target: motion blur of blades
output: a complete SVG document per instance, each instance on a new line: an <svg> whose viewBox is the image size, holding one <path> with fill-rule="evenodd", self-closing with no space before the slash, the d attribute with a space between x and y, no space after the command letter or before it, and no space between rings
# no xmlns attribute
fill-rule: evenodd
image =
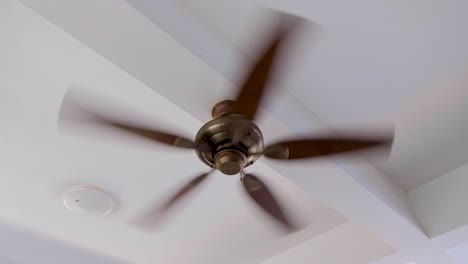
<svg viewBox="0 0 468 264"><path fill-rule="evenodd" d="M195 148L195 143L188 139L170 134L153 130L133 126L120 123L113 121L107 121L106 124L113 127L142 137L156 141L161 143L178 147L187 148Z"/></svg>
<svg viewBox="0 0 468 264"><path fill-rule="evenodd" d="M267 213L272 217L282 224L282 225L289 232L297 230L297 227L293 226L289 219L285 214L272 194L264 183L260 179L255 176L251 174L246 174L243 178L243 184L245 189L254 202Z"/></svg>
<svg viewBox="0 0 468 264"><path fill-rule="evenodd" d="M372 138L356 137L330 138L305 138L279 142L266 147L263 153L266 157L274 159L295 159L310 158L345 153L361 150L364 150L379 147L390 147L393 140L393 136L391 137Z"/></svg>
<svg viewBox="0 0 468 264"><path fill-rule="evenodd" d="M160 205L155 205L154 208L149 209L148 212L138 219L135 224L143 229L150 231L155 229L159 223L166 214L176 203L180 201L185 197L203 182L212 173L210 172L199 175L183 186L173 195L162 204Z"/></svg>
<svg viewBox="0 0 468 264"><path fill-rule="evenodd" d="M241 87L238 95L235 101L233 108L234 113L243 115L252 120L254 120L258 108L269 87L268 81L272 79L272 74L273 68L277 60L277 54L290 34L298 23L300 19L292 16L282 15L280 18L280 22L274 36L269 44L265 48L251 68Z"/></svg>
<svg viewBox="0 0 468 264"><path fill-rule="evenodd" d="M81 94L74 91L69 91L66 95L62 103L59 116L59 126L63 127L67 125L72 126L75 130L80 127L87 128L93 127L94 129L99 128L110 130L125 132L135 136L168 145L184 148L195 148L195 144L192 140L165 132L160 131L153 129L145 128L132 124L121 117L126 114L123 109L126 109L122 105L110 104L106 102L96 102L96 98L93 98L88 95Z"/></svg>

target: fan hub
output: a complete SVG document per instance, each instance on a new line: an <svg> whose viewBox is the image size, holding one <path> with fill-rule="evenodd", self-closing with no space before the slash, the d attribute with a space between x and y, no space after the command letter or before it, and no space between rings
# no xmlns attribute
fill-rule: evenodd
<svg viewBox="0 0 468 264"><path fill-rule="evenodd" d="M201 128L197 134L195 142L197 146L196 152L198 156L205 164L218 170L227 175L235 175L241 171L246 167L251 165L259 158L264 147L263 140L263 136L259 128L251 121L240 115L224 115L210 121Z"/></svg>
<svg viewBox="0 0 468 264"><path fill-rule="evenodd" d="M237 174L241 171L242 171L246 163L246 156L242 153L238 151L228 150L224 150L215 155L215 163L218 170L227 175L233 175Z"/></svg>

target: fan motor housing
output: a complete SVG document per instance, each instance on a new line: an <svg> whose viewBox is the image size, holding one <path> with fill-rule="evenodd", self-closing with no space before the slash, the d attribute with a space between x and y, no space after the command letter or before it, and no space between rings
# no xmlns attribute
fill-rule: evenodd
<svg viewBox="0 0 468 264"><path fill-rule="evenodd" d="M223 115L212 120L201 127L196 137L197 153L198 157L207 165L218 170L227 175L236 175L246 167L251 165L260 157L264 147L263 136L260 129L250 120L240 115L234 115Z"/></svg>

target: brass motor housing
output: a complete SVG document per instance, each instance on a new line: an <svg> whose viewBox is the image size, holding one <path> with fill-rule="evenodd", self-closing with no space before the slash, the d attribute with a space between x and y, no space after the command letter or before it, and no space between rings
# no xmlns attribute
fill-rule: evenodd
<svg viewBox="0 0 468 264"><path fill-rule="evenodd" d="M203 126L198 132L195 140L197 147L196 151L199 158L207 165L218 170L227 175L234 175L240 172L246 167L250 166L260 157L264 147L263 136L259 128L250 120L240 115L226 114L228 115L222 115L212 120Z"/></svg>

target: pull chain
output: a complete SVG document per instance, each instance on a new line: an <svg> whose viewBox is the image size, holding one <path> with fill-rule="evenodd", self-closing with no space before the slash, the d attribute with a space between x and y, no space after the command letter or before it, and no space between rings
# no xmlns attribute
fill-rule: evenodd
<svg viewBox="0 0 468 264"><path fill-rule="evenodd" d="M243 181L244 175L245 175L243 171L244 170L241 170L240 175L240 181Z"/></svg>

